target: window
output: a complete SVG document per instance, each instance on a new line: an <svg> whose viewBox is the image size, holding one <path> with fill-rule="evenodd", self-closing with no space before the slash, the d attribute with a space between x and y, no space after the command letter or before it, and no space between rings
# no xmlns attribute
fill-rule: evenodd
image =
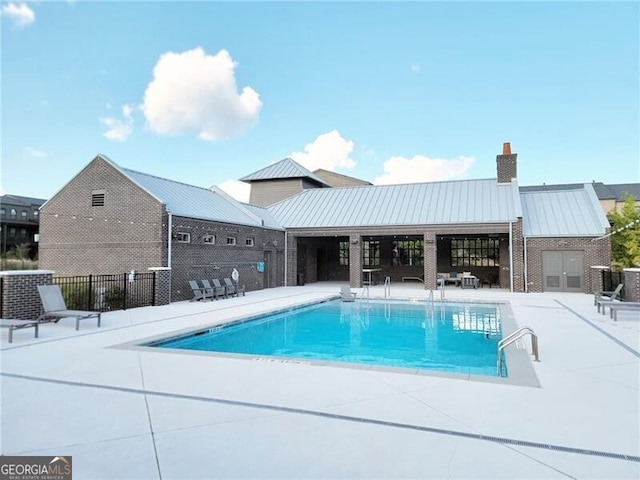
<svg viewBox="0 0 640 480"><path fill-rule="evenodd" d="M33 213L33 218L36 219L37 219L39 215L39 211L38 210L34 210Z"/></svg>
<svg viewBox="0 0 640 480"><path fill-rule="evenodd" d="M6 209L4 208L0 208L0 216L5 217L6 215Z"/></svg>
<svg viewBox="0 0 640 480"><path fill-rule="evenodd" d="M349 242L339 242L338 247L338 264L341 266L349 266Z"/></svg>
<svg viewBox="0 0 640 480"><path fill-rule="evenodd" d="M20 231L20 235L22 238L26 238L27 236L27 229L25 228L21 228Z"/></svg>
<svg viewBox="0 0 640 480"><path fill-rule="evenodd" d="M372 241L364 241L362 245L363 245L363 266L368 267L380 266L380 242L371 240Z"/></svg>
<svg viewBox="0 0 640 480"><path fill-rule="evenodd" d="M232 236L228 236L226 240L226 244L230 246L234 246L237 244L236 237Z"/></svg>
<svg viewBox="0 0 640 480"><path fill-rule="evenodd" d="M21 219L26 221L28 218L28 212L26 210L22 210L24 211L21 211Z"/></svg>
<svg viewBox="0 0 640 480"><path fill-rule="evenodd" d="M451 244L451 266L499 266L499 239L487 238L480 238L478 239L452 239Z"/></svg>
<svg viewBox="0 0 640 480"><path fill-rule="evenodd" d="M204 235L203 238L203 243L208 244L215 244L215 236L213 235Z"/></svg>
<svg viewBox="0 0 640 480"><path fill-rule="evenodd" d="M17 210L15 208L11 208L10 211L10 217L12 218L16 218L17 216Z"/></svg>
<svg viewBox="0 0 640 480"><path fill-rule="evenodd" d="M249 237L250 238L246 238L245 245L245 246L249 247L253 247L255 242L254 239Z"/></svg>
<svg viewBox="0 0 640 480"><path fill-rule="evenodd" d="M93 207L100 207L105 205L105 191L94 191L92 192L91 205Z"/></svg>
<svg viewBox="0 0 640 480"><path fill-rule="evenodd" d="M10 229L9 227L9 236L11 237L15 237L16 235L16 229L15 227L11 227Z"/></svg>
<svg viewBox="0 0 640 480"><path fill-rule="evenodd" d="M420 266L424 265L424 244L423 240L412 239L414 240L401 240L394 242L397 247L398 252L397 261L397 265L403 265Z"/></svg>
<svg viewBox="0 0 640 480"><path fill-rule="evenodd" d="M190 243L191 240L190 233L182 232L178 232L176 238L178 243Z"/></svg>

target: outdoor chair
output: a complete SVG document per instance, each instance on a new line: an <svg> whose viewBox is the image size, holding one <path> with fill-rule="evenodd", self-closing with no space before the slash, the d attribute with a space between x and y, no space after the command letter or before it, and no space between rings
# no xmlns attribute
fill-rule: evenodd
<svg viewBox="0 0 640 480"><path fill-rule="evenodd" d="M39 322L52 322L56 323L63 318L72 317L76 319L76 330L79 330L79 324L80 320L92 318L97 318L97 326L100 327L101 323L101 313L91 311L71 310L67 309L64 298L63 297L59 285L38 285L38 290L43 308L43 314L36 320Z"/></svg>
<svg viewBox="0 0 640 480"><path fill-rule="evenodd" d="M226 291L227 296L231 295L233 298L234 294L237 298L238 294L238 291L236 287L232 282L230 278L224 278L224 280Z"/></svg>
<svg viewBox="0 0 640 480"><path fill-rule="evenodd" d="M198 282L194 280L190 280L189 283L191 289L193 293L193 298L189 301L196 301L205 300L212 297L206 295L206 290L198 284Z"/></svg>
<svg viewBox="0 0 640 480"><path fill-rule="evenodd" d="M214 289L220 292L225 297L223 298L227 298L227 292L228 294L226 287L222 285L220 281L218 279L214 279L212 280L214 287Z"/></svg>
<svg viewBox="0 0 640 480"><path fill-rule="evenodd" d="M343 302L354 302L356 299L356 293L352 292L349 286L342 286L341 289L341 298Z"/></svg>
<svg viewBox="0 0 640 480"><path fill-rule="evenodd" d="M598 305L598 301L607 300L612 301L618 299L618 301L621 291L624 286L621 282L613 291L599 291L594 294L594 305Z"/></svg>
<svg viewBox="0 0 640 480"><path fill-rule="evenodd" d="M424 273L421 274L417 276L406 276L402 277L402 282L404 282L407 280L415 280L420 282L424 282Z"/></svg>
<svg viewBox="0 0 640 480"><path fill-rule="evenodd" d="M216 286L215 281L214 279L213 283L214 281L214 286L212 287L208 280L202 280L203 285L205 289L212 297L213 298L217 300L220 296L226 298L225 292L225 288L221 286Z"/></svg>
<svg viewBox="0 0 640 480"><path fill-rule="evenodd" d="M13 339L13 334L14 330L33 327L35 331L35 338L38 338L38 332L39 322L31 320L9 319L0 319L0 328L9 328L8 337L8 343L12 343Z"/></svg>

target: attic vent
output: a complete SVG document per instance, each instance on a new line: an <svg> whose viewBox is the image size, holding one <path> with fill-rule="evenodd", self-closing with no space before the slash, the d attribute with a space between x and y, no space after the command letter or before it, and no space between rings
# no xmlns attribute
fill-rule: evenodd
<svg viewBox="0 0 640 480"><path fill-rule="evenodd" d="M96 207L100 207L105 205L105 192L103 191L93 191L92 193L91 206Z"/></svg>

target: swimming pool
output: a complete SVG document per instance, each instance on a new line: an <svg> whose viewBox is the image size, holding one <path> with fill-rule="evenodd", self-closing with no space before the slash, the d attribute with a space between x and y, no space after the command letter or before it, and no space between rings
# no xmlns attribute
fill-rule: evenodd
<svg viewBox="0 0 640 480"><path fill-rule="evenodd" d="M502 336L500 310L497 304L448 303L416 301L359 300L355 302L333 300L234 322L167 339L151 342L148 346L173 349L180 349L250 355L254 357L275 357L315 362L325 361L459 373L471 375L497 376L496 363L497 345ZM502 376L507 374L506 363Z"/></svg>

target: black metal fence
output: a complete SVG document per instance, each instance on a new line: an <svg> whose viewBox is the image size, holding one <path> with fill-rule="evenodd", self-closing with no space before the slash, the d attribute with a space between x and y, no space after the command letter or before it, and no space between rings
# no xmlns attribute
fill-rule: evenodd
<svg viewBox="0 0 640 480"><path fill-rule="evenodd" d="M64 277L53 277L53 283L60 286L66 305L68 309L99 311L100 312L155 305L156 272L146 272L144 273L130 273L106 275L95 275Z"/></svg>
<svg viewBox="0 0 640 480"><path fill-rule="evenodd" d="M615 290L618 285L624 282L624 273L622 272L603 270L602 273L602 283L604 291L611 291ZM625 288L623 287L620 293L620 299L625 299Z"/></svg>

